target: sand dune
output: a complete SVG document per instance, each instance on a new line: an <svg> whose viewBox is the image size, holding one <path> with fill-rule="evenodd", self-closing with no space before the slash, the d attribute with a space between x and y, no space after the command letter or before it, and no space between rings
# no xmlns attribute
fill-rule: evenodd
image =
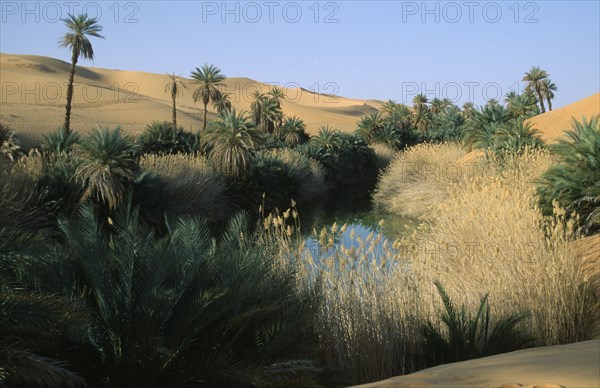
<svg viewBox="0 0 600 388"><path fill-rule="evenodd" d="M359 386L363 388L401 388L458 387L462 388L475 387L479 388L490 387L516 388L520 387L537 388L591 388L600 386L600 340L593 340L566 345L529 349L473 360L437 366L408 375Z"/></svg>
<svg viewBox="0 0 600 388"><path fill-rule="evenodd" d="M529 120L540 132L540 136L545 142L550 143L554 142L564 135L564 130L571 130L572 119L574 118L581 122L581 117L585 117L589 120L593 115L600 115L600 92L564 107L556 109L534 117Z"/></svg>
<svg viewBox="0 0 600 388"><path fill-rule="evenodd" d="M168 79L166 75L135 71L122 71L78 66L75 78L72 125L76 130L87 130L96 126L119 126L133 134L140 132L149 123L155 120L171 120L171 98L163 91ZM70 63L44 56L0 54L0 78L2 82L0 120L17 130L24 146L30 146L38 141L42 134L60 127L64 119L64 108ZM366 101L322 94L317 94L303 88L284 88L286 98L283 103L283 110L286 115L298 115L305 121L309 133L316 133L318 127L327 124L345 131L352 131L360 117L373 111L382 103L376 100ZM250 95L255 89L267 93L271 85L240 77L227 78L223 91L230 93L233 104L239 110L249 110L251 102ZM200 103L194 103L192 97L194 85L186 78L187 88L178 100L178 123L187 129L196 130L201 128L203 108ZM209 119L214 118L214 112L209 105Z"/></svg>

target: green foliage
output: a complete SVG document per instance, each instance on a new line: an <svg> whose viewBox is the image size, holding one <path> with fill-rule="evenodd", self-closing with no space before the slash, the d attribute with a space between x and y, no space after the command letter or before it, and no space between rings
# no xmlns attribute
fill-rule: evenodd
<svg viewBox="0 0 600 388"><path fill-rule="evenodd" d="M143 133L139 135L137 142L142 153L157 154L196 153L199 149L199 134L190 133L180 127L175 129L171 123L164 121L163 122L155 121L146 127Z"/></svg>
<svg viewBox="0 0 600 388"><path fill-rule="evenodd" d="M310 138L306 131L306 127L302 119L297 116L292 116L285 118L279 131L279 139L283 140L285 144L292 148L299 145L306 143Z"/></svg>
<svg viewBox="0 0 600 388"><path fill-rule="evenodd" d="M439 282L435 283L442 300L444 308L440 317L445 327L445 331L438 330L432 322L428 321L423 328L422 332L424 337L426 348L426 353L434 363L446 363L499 354L521 349L535 341L518 326L531 315L527 312L515 313L498 320L492 325L491 309L489 303L487 294L481 298L479 306L474 314L467 312L464 305L459 310Z"/></svg>
<svg viewBox="0 0 600 388"><path fill-rule="evenodd" d="M224 111L217 121L212 122L205 136L205 141L212 147L208 153L208 158L214 168L222 173L226 176L235 179L243 179L251 174L252 162L255 150L261 141L261 136L255 129L254 124L249 120L244 111L237 113L235 109Z"/></svg>
<svg viewBox="0 0 600 388"><path fill-rule="evenodd" d="M599 116L595 116L588 121L584 117L580 123L573 118L572 130L566 132L566 139L560 139L556 145L550 146L551 150L559 156L560 160L543 175L539 183L538 192L542 210L547 214L552 214L553 205L555 201L569 213L576 211L580 218L580 226L583 233L591 235L600 231L600 131Z"/></svg>
<svg viewBox="0 0 600 388"><path fill-rule="evenodd" d="M94 197L99 201L106 204L109 209L114 209L123 197L127 185L133 181L140 170L135 158L136 148L128 136L122 136L119 126L111 131L106 128L93 130L81 143L77 149L81 162L75 173L75 177L85 190L83 201L90 197Z"/></svg>
<svg viewBox="0 0 600 388"><path fill-rule="evenodd" d="M0 275L4 276L2 286L16 281L34 288L36 293L22 294L36 304L18 309L5 301L15 293L0 287L0 341L8 335L19 343L28 339L37 344L37 338L47 338L64 346L59 354L70 367L61 371L62 364L48 358L49 350L44 348L29 358L37 357L39 372L12 354L12 349L0 349L0 368L8 372L8 378L26 375L64 382L41 386L80 386L82 381L72 370L81 375L88 385L118 387L145 386L151 387L196 386L265 386L291 380L284 373L265 366L289 360L291 344L301 352L305 338L304 332L310 323L306 295L296 289L293 271L281 271L275 243L250 232L248 216L241 214L231 219L220 240L212 238L206 223L196 218L169 219L166 236L160 237L139 220L139 213L127 202L122 202L107 222L89 206L83 207L76 219L61 219L62 245L50 244L50 249L32 251L20 246L14 251L0 250ZM84 321L75 322L78 316L65 298L83 297L86 305ZM317 370L304 371L306 381L313 381ZM3 362L8 352L12 363Z"/></svg>
<svg viewBox="0 0 600 388"><path fill-rule="evenodd" d="M351 134L343 133L328 126L320 128L317 136L312 137L310 142L300 148L302 152L315 159L321 163L325 169L328 181L330 181L332 185L337 187L359 183L363 183L372 179L376 179L377 171L375 156L372 149L369 148L367 143L361 138Z"/></svg>
<svg viewBox="0 0 600 388"><path fill-rule="evenodd" d="M43 136L42 147L43 150L48 152L57 154L65 152L67 153L71 151L74 145L78 144L80 141L79 135L73 132L66 130L63 126L54 132L51 132Z"/></svg>

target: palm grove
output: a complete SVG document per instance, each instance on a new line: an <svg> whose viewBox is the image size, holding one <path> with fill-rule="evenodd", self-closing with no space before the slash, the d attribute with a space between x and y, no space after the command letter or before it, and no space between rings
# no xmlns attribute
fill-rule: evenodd
<svg viewBox="0 0 600 388"><path fill-rule="evenodd" d="M71 129L73 82L79 57L93 59L94 53L89 37L102 37L96 20L80 14L63 20L68 30L61 42L72 54L64 127L43 137L42 149L25 156L13 131L3 125L0 129L1 150L0 253L0 381L10 386L72 387L83 386L290 386L341 385L362 382L346 380L347 372L336 364L333 341L320 341L328 327L317 319L321 301L319 281L299 285L297 276L303 265L291 255L301 244L298 210L325 196L358 184L376 183L378 173L401 150L422 142L461 141L466 147L481 149L492 156L521 151L528 147L545 147L527 120L550 107L557 89L544 70L534 67L522 77L527 86L522 94L508 93L503 103L491 99L480 109L469 103L459 107L449 100L416 95L412 107L389 100L359 121L354 133L345 133L324 124L315 136L309 136L302 118L284 115L285 91L278 88L252 94L251 112L237 111L222 87L226 77L215 66L205 65L191 72L191 82L176 74L168 74L164 91L172 100L172 121L153 122L135 139L117 129L98 128L83 136ZM586 235L600 231L598 170L592 167L600 158L598 118L575 125L572 137L555 149L560 162L540 182L541 207L550 212L555 200L568 210L580 212L574 219ZM397 369L407 372L444 361L474 357L490 351L444 349L433 361L426 341L449 341L443 328L422 321L424 345ZM202 130L193 134L177 126L177 99L190 88L194 101L202 105ZM497 319L506 351L544 341L527 336L517 325L528 316L525 312L513 320ZM449 316L458 316L442 286L437 284ZM583 159L568 157L574 148L588 157ZM209 104L219 115L208 123ZM487 308L487 299L482 299L480 310Z"/></svg>

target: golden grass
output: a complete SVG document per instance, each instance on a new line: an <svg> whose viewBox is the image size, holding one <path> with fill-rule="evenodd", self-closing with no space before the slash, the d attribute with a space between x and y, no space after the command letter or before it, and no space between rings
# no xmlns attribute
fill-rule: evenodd
<svg viewBox="0 0 600 388"><path fill-rule="evenodd" d="M469 163L456 163L465 154L457 144L417 146L399 155L381 179L377 202L403 215L415 215L424 220L423 226L412 235L394 243L381 243L378 236L370 236L364 241L354 237L359 248L333 247L337 230L324 230L314 237L320 243L309 252L305 247L295 255L306 264L306 271L300 273L301 281L310 283L320 278L322 302L318 314L318 331L322 342L320 351L330 366L347 374L350 383L372 381L412 371L418 367L420 348L418 340L421 324L429 319L443 328L439 318L440 300L432 282L440 280L457 305L466 304L471 311L479 302L481 296L489 292L493 319L500 319L508 314L529 310L532 315L523 327L538 339L538 344L552 345L590 339L598 311L598 300L591 294L571 244L575 237L572 222L567 221L563 210L557 207L552 218L544 218L536 205L535 181L554 161L547 151L526 150L519 156L507 155L500 160L467 159Z"/></svg>
<svg viewBox="0 0 600 388"><path fill-rule="evenodd" d="M453 143L447 143L442 145L426 144L420 144L399 154L380 178L373 199L375 206L383 210L407 217L414 218L419 218L428 213L432 206L446 196L448 186L454 183L464 181L469 175L473 163L458 163L457 161L466 154L460 145Z"/></svg>

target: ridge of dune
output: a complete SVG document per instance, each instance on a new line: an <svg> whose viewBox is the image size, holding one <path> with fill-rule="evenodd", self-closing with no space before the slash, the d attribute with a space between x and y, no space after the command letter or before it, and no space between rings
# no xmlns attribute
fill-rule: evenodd
<svg viewBox="0 0 600 388"><path fill-rule="evenodd" d="M571 129L572 120L581 121L582 117L586 117L587 120L596 115L600 115L600 93L598 93L568 105L536 116L528 120L540 133L540 138L547 143L551 143L555 142L560 138L564 136L564 131Z"/></svg>
<svg viewBox="0 0 600 388"><path fill-rule="evenodd" d="M360 385L361 388L449 388L453 387L460 388L476 387L481 388L490 387L499 388L571 388L596 387L600 386L600 340L592 340L570 344L527 349L493 356L442 365L427 369L408 375L396 377L370 384Z"/></svg>
<svg viewBox="0 0 600 388"><path fill-rule="evenodd" d="M85 131L96 126L120 126L126 133L137 134L153 121L171 121L172 100L163 88L168 80L166 75L139 71L107 69L78 65L76 70L71 122L74 128ZM0 77L2 81L0 121L16 130L25 149L35 145L44 133L55 130L63 124L66 89L71 64L62 60L38 55L17 55L0 53ZM363 100L316 93L299 87L283 88L286 95L282 108L286 115L296 115L303 119L310 134L316 133L319 126L328 124L343 131L352 131L360 117L373 111L383 102L376 100ZM226 79L223 91L229 93L235 109L249 111L251 102L250 96L254 89L266 94L273 85L242 77L232 77ZM177 101L178 124L188 130L199 130L202 126L203 106L200 102L194 103L192 96L194 86L191 79L182 76L187 87ZM209 118L215 118L214 109L209 105Z"/></svg>

